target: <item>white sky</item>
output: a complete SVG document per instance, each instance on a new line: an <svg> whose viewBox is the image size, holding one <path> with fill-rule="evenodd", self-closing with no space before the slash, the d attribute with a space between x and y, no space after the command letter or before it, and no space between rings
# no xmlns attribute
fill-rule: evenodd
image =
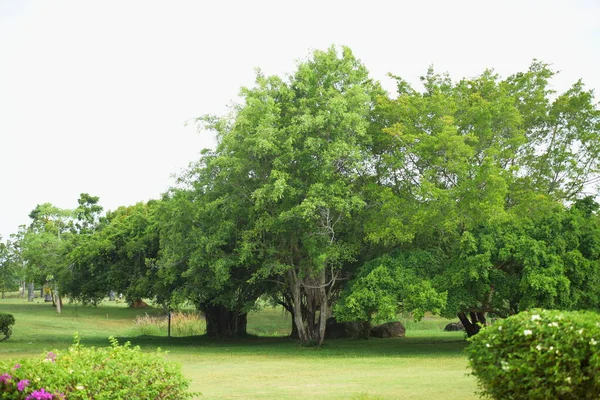
<svg viewBox="0 0 600 400"><path fill-rule="evenodd" d="M200 134L183 122L206 113L222 113L236 97L240 86L253 84L255 66L268 74L293 73L296 60L307 57L311 49L324 49L333 44L348 45L366 65L372 75L392 91L393 83L385 77L388 71L415 83L432 63L438 71L448 71L454 79L480 74L485 68L493 68L503 76L526 69L534 57L550 63L561 73L554 86L561 91L581 77L589 88L600 88L600 1L565 1L446 1L244 1L56 1L0 0L0 235L6 239L21 224L29 224L28 213L39 203L50 202L61 208L74 208L81 191L98 196L105 210L159 197L172 183L172 176L198 157L200 149L214 145L209 133Z"/></svg>

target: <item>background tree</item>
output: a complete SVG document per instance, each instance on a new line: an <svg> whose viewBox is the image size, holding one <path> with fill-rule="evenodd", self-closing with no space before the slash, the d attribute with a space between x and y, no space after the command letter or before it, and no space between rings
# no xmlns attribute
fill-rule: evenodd
<svg viewBox="0 0 600 400"><path fill-rule="evenodd" d="M23 256L27 263L27 272L30 282L36 282L40 284L46 284L51 287L53 305L57 307L57 312L61 312L62 301L59 291L58 278L62 270L68 268L67 255L72 234L69 229L71 222L72 211L58 208L49 203L45 203L37 206L29 215L32 220L23 239Z"/></svg>
<svg viewBox="0 0 600 400"><path fill-rule="evenodd" d="M26 225L20 225L16 233L10 234L10 238L7 242L7 249L9 253L9 259L13 266L19 280L19 285L22 291L20 296L24 299L27 283L27 276L26 261L23 254L23 243L26 231ZM28 302L33 300L28 297Z"/></svg>
<svg viewBox="0 0 600 400"><path fill-rule="evenodd" d="M16 268L16 264L11 260L10 253L9 244L2 242L2 238L0 236L0 287L1 297L5 299L5 292L14 290L19 287L18 275L18 271Z"/></svg>

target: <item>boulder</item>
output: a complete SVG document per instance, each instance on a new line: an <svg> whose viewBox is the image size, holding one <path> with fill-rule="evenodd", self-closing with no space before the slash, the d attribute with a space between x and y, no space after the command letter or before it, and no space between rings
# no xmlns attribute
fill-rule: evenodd
<svg viewBox="0 0 600 400"><path fill-rule="evenodd" d="M399 322L390 322L372 327L369 334L373 337L384 338L405 337L406 328Z"/></svg>
<svg viewBox="0 0 600 400"><path fill-rule="evenodd" d="M447 324L444 329L444 331L459 331L464 330L464 328L463 324L459 321L460 322L455 322Z"/></svg>
<svg viewBox="0 0 600 400"><path fill-rule="evenodd" d="M369 326L367 322L358 321L354 322L339 322L333 317L327 318L326 324L325 339L348 338L368 338Z"/></svg>

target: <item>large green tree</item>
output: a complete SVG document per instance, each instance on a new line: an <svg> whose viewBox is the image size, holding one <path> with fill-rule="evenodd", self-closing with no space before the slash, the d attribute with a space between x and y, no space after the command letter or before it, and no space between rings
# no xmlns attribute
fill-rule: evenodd
<svg viewBox="0 0 600 400"><path fill-rule="evenodd" d="M201 277L207 270L219 270L219 275L227 278L235 275L242 268L245 281L253 282L276 282L288 295L299 339L320 344L324 339L325 321L330 314L330 300L345 267L355 262L363 249L362 225L359 217L366 205L363 192L370 178L370 167L366 161L365 154L370 138L368 134L376 98L384 94L379 86L371 80L366 69L347 47L340 50L333 48L326 51L315 51L309 59L299 63L297 71L286 80L274 76L268 77L258 73L255 86L240 91L244 102L225 117L203 117L200 122L217 133L218 143L216 150L205 154L200 166L196 188L201 194L197 199L208 212L220 216L219 227L206 227L208 242L203 251L200 264L189 268Z"/></svg>
<svg viewBox="0 0 600 400"><path fill-rule="evenodd" d="M598 309L600 305L600 220L596 213L598 206L590 197L577 201L568 209L555 202L529 209L527 214L512 211L500 218L494 218L485 224L463 233L455 255L451 259L445 274L437 279L440 285L446 287L450 294L448 312L457 312L470 335L477 333L480 327L472 322L485 323L485 313L489 312L502 317L535 307L558 309Z"/></svg>
<svg viewBox="0 0 600 400"><path fill-rule="evenodd" d="M486 71L478 77L453 82L447 75L436 74L431 68L422 79L424 90L419 92L397 76L398 94L396 98L382 97L376 109L381 130L378 145L373 147L373 165L376 170L380 187L378 207L373 207L368 230L368 237L375 242L398 246L406 251L417 248L444 255L443 270L436 267L424 271L429 277L447 283L450 277L454 283L449 292L449 299L456 298L458 292L464 295L458 308L454 300L449 308L458 313L467 327L484 321L490 302L508 302L507 294L493 284L476 285L472 282L474 259L469 255L481 232L509 226L520 232L536 209L553 209L583 196L585 190L596 190L600 156L600 114L590 92L579 81L565 92L557 95L549 88L554 73L546 64L534 62L528 71L502 79L492 71ZM557 277L554 283L546 285L550 278L542 274L516 277L524 291L533 292L535 288L574 284L567 276ZM525 228L523 236L534 235ZM518 270L526 274L522 264ZM534 296L541 305L542 298Z"/></svg>

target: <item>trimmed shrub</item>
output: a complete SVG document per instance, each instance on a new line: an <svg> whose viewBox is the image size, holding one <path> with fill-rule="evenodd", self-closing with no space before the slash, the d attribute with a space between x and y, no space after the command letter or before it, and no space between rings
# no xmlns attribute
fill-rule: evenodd
<svg viewBox="0 0 600 400"><path fill-rule="evenodd" d="M184 378L178 365L164 360L164 353L159 350L155 353L143 353L139 347L131 347L129 342L121 347L114 338L110 338L111 346L104 348L85 347L80 345L77 336L75 342L67 351L51 351L38 358L26 359L16 362L0 362L0 399L32 400L37 399L67 399L71 400L90 399L98 400L121 399L187 399L196 395L187 391L190 382Z"/></svg>
<svg viewBox="0 0 600 400"><path fill-rule="evenodd" d="M12 325L14 325L15 321L14 317L12 314L8 314L0 313L0 333L4 335L4 337L0 339L0 342L9 339L12 333Z"/></svg>
<svg viewBox="0 0 600 400"><path fill-rule="evenodd" d="M478 381L484 395L497 399L600 399L600 315L592 312L573 312L542 310L536 309L500 320L473 336L467 350L470 366Z"/></svg>

